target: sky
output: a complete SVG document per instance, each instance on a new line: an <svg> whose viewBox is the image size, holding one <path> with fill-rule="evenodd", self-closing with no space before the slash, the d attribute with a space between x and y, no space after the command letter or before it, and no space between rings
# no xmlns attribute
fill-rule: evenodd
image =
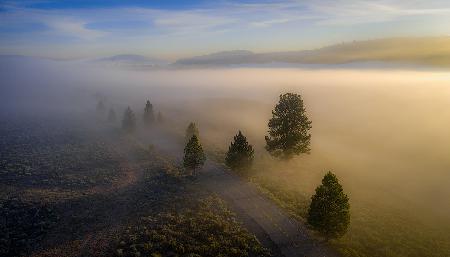
<svg viewBox="0 0 450 257"><path fill-rule="evenodd" d="M450 35L450 1L446 0L353 0L271 0L259 1L249 0L243 1L235 0L213 1L161 0L153 1L133 0L129 1L81 0L69 1L43 0L5 1L0 0L0 54L15 54L62 59L81 58L90 58L120 54L136 54L170 60L196 55L229 50L249 50L257 52L283 51L313 49L332 44L356 40L365 40L387 37L398 37L445 36Z"/></svg>

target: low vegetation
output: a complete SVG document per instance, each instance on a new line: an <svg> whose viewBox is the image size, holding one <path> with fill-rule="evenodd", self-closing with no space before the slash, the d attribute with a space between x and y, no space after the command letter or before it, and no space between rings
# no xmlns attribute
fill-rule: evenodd
<svg viewBox="0 0 450 257"><path fill-rule="evenodd" d="M0 256L19 256L33 248L37 244L39 243L52 227L54 227L58 219L57 214L53 211L51 207L28 203L23 202L18 199L10 199L0 203L0 217L2 217L0 224Z"/></svg>
<svg viewBox="0 0 450 257"><path fill-rule="evenodd" d="M235 220L233 213L228 210L223 201L215 197L208 197L197 202L196 206L185 208L176 212L162 212L155 215L143 217L134 225L128 227L123 234L119 236L117 243L116 256L220 256L228 256L232 257L249 256L269 256L269 251L262 246L255 237L246 230L241 227L239 223Z"/></svg>

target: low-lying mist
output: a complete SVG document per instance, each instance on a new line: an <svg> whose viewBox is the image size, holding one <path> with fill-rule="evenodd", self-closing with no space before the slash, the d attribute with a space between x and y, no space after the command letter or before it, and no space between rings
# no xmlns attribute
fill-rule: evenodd
<svg viewBox="0 0 450 257"><path fill-rule="evenodd" d="M190 120L198 123L202 142L226 151L234 134L240 129L256 148L256 155L267 159L264 148L264 138L271 112L281 93L292 92L301 94L305 102L307 113L312 123L312 154L298 157L286 164L270 165L272 171L299 180L290 182L311 194L326 171L331 170L337 174L352 199L398 208L431 222L436 221L450 223L450 94L450 74L443 72L423 71L288 69L266 68L196 69L176 70L130 71L96 68L80 63L52 62L46 65L29 64L20 66L23 61L13 66L2 64L1 78L2 82L2 112L10 116L19 113L48 114L63 111L65 116L75 110L77 115L94 111L98 98L104 99L107 108L113 107L120 116L129 104L139 119L147 99L151 101L157 111L161 111L168 122L172 122L181 132Z"/></svg>

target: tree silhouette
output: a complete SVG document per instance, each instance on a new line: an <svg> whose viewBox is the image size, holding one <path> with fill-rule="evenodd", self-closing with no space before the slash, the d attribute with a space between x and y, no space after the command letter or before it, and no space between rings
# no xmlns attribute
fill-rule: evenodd
<svg viewBox="0 0 450 257"><path fill-rule="evenodd" d="M153 105L151 104L149 100L147 100L146 105L144 109L143 120L145 125L149 126L150 125L153 123L155 118L154 117Z"/></svg>
<svg viewBox="0 0 450 257"><path fill-rule="evenodd" d="M272 113L272 117L269 121L268 125L269 129L269 135L265 137L266 143L266 150L272 155L284 159L289 159L301 153L309 153L309 149L311 136L308 131L311 129L311 121L308 120L302 99L300 95L292 93L281 94L278 103Z"/></svg>
<svg viewBox="0 0 450 257"><path fill-rule="evenodd" d="M194 176L195 174L197 169L203 166L206 160L206 157L204 153L203 149L196 135L193 135L186 145L184 150L184 154L183 165L186 169L191 171Z"/></svg>
<svg viewBox="0 0 450 257"><path fill-rule="evenodd" d="M113 108L110 108L108 115L108 122L112 123L116 122L117 116L116 118L116 114Z"/></svg>
<svg viewBox="0 0 450 257"><path fill-rule="evenodd" d="M350 222L350 207L349 200L346 194L344 194L342 186L340 185L336 176L329 171L322 180L322 184L316 188L315 195L310 199L312 200L309 208L307 221L311 225L318 231L322 233L327 239L341 237L346 232Z"/></svg>
<svg viewBox="0 0 450 257"><path fill-rule="evenodd" d="M245 137L240 130L237 135L234 136L234 141L230 145L225 159L226 163L231 169L236 170L241 172L249 169L253 162L254 152L253 148L247 141L246 137Z"/></svg>
<svg viewBox="0 0 450 257"><path fill-rule="evenodd" d="M197 127L195 123L193 122L191 122L188 126L185 133L185 141L188 142L192 137L194 135L198 138L199 136L199 132Z"/></svg>
<svg viewBox="0 0 450 257"><path fill-rule="evenodd" d="M136 126L136 121L134 113L129 106L128 106L125 111L123 116L122 123L122 128L127 132L132 132L135 130Z"/></svg>

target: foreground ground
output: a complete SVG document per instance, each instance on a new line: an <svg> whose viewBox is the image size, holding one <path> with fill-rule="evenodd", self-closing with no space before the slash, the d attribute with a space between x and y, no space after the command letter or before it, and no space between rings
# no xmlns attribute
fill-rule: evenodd
<svg viewBox="0 0 450 257"><path fill-rule="evenodd" d="M131 136L125 136L115 129L102 126L81 125L81 121L61 123L57 120L21 121L10 120L1 126L1 170L0 184L1 188L1 233L0 244L1 256L138 256L142 255L163 256L220 256L266 256L271 250L276 257L277 248L272 244L267 249L236 219L226 203L206 190L196 181L173 176L179 169L154 149L150 149Z"/></svg>
<svg viewBox="0 0 450 257"><path fill-rule="evenodd" d="M336 256L334 252L319 240L313 237L303 224L295 220L264 196L251 184L234 175L213 161L209 161L201 173L195 178L180 177L181 170L178 166L183 148L172 135L156 128L132 135L126 135L110 124L86 122L86 120L30 119L10 120L4 123L0 129L1 158L0 163L0 185L2 189L0 197L1 227L0 250L2 256L179 256Z"/></svg>

